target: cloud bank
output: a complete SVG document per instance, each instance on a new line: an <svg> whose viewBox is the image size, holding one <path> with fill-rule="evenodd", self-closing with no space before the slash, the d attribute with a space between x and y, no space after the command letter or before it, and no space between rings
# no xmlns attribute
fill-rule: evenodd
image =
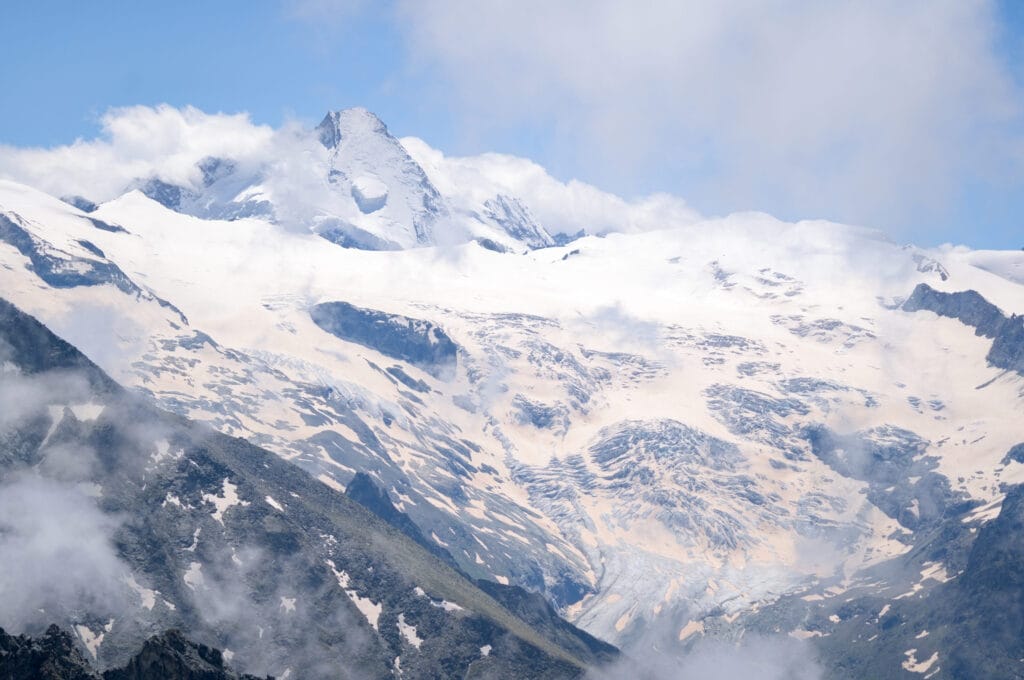
<svg viewBox="0 0 1024 680"><path fill-rule="evenodd" d="M459 124L473 136L496 129L555 130L552 155L566 154L568 171L627 194L641 187L660 187L685 197L706 213L758 208L788 218L817 216L887 228L924 222L948 212L966 184L1024 181L1024 98L999 53L1000 37L994 2L950 0L845 3L792 0L704 2L697 0L554 2L481 3L468 0L399 1L396 8L414 60L440 72L455 101Z"/></svg>

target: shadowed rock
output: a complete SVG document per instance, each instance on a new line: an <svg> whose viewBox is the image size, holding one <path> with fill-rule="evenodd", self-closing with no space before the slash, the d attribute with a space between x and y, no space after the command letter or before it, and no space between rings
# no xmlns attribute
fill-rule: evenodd
<svg viewBox="0 0 1024 680"><path fill-rule="evenodd" d="M327 302L315 305L311 311L311 319L324 330L339 338L377 351L386 356L407 362L440 379L449 379L455 374L458 346L438 327L428 321L357 307L346 302Z"/></svg>

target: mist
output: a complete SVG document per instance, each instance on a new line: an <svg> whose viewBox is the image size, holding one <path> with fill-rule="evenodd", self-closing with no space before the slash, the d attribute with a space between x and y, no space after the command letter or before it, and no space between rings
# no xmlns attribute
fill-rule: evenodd
<svg viewBox="0 0 1024 680"><path fill-rule="evenodd" d="M116 614L126 606L123 578L130 571L117 555L111 540L119 522L99 509L93 499L80 486L26 472L0 483L0 553L3 557L3 568L0 572L0 627L15 632L37 629L62 618L65 613L79 611L95 615Z"/></svg>
<svg viewBox="0 0 1024 680"><path fill-rule="evenodd" d="M786 636L747 635L735 642L712 638L699 640L691 646L676 641L670 631L652 629L642 640L624 650L622 659L613 666L589 673L586 680L751 680L821 680L825 677L812 648L808 643Z"/></svg>

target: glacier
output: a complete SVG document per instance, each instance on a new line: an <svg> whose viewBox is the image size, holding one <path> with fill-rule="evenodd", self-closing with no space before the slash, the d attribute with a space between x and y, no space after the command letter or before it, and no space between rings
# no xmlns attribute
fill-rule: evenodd
<svg viewBox="0 0 1024 680"><path fill-rule="evenodd" d="M683 641L789 598L831 597L857 587L870 570L910 551L943 517L1000 503L1008 485L1024 482L1024 463L1007 453L1021 442L1024 383L1019 369L1024 253L902 246L878 231L821 221L785 222L754 212L705 219L675 204L659 211L622 202L594 223L555 211L529 163L495 158L448 159L419 140L395 138L374 114L358 109L329 113L315 130L287 132L307 163L297 168L262 160L202 157L192 185L139 176L112 197L67 201L17 182L0 180L0 291L95 359L106 372L165 408L263 446L339 489L364 472L470 575L543 592L574 624L623 646L667 625ZM999 315L1004 347L992 361L992 336L933 300L971 290Z"/></svg>

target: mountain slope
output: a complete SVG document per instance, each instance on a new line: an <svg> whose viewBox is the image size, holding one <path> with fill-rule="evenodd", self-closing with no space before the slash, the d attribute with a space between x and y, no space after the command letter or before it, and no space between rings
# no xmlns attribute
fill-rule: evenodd
<svg viewBox="0 0 1024 680"><path fill-rule="evenodd" d="M881 629L876 637L829 632L849 618L841 603L859 597L864 631L888 621L881 608L897 609L961 572L978 529L993 519L1010 486L1024 481L1019 445L1024 379L1013 367L1021 352L1022 254L901 246L874 231L823 222L784 223L756 213L706 220L673 212L603 211L600 221L577 203L562 207L585 233L565 247L548 247L541 231L557 212L537 210L536 197L550 188L530 165L499 158L443 159L409 139L400 143L444 202L447 217L429 223L432 239L416 243L411 211L429 194L379 121L359 111L326 118L326 147L315 130L292 131L305 160L300 164L203 163L192 190L216 198L218 182L245 184L237 203L266 201L271 210L216 215L130 190L87 213L26 187L0 182L0 208L55 265L41 268L14 242L0 243L0 284L5 295L71 339L120 381L168 409L270 450L338 491L364 474L375 486L373 504L393 506L465 574L538 593L587 632L649 653L653 634L660 650L685 650L708 638L742 636L747 629L808 639L838 669L851 644L861 645L857 663L875 653L877 673L905 674L904 637ZM368 233L406 248L373 251L337 247L316 226L344 215ZM51 268L112 272L116 266L130 286L109 277L47 280ZM538 613L543 607L512 590L507 605ZM406 211L394 226L384 219L390 207ZM350 184L329 182L330 163Z"/></svg>
<svg viewBox="0 0 1024 680"><path fill-rule="evenodd" d="M8 212L32 214L36 237L60 243L88 237L133 280L139 279L185 312L189 327L156 303L106 286L40 289L37 276L14 258L0 274L10 295L109 360L104 365L166 406L272 449L332 485L345 485L357 471L370 472L401 508L469 574L541 591L589 631L625 642L662 623L683 628L718 611L726 616L837 574L849 574L910 549L924 493L894 494L884 482L835 463L810 435L825 426L833 439L908 459L926 451L926 461L897 468L899 484L948 484L950 508L961 498L987 504L999 498L998 484L1021 478L1021 467L999 463L1020 435L1011 427L1020 408L1020 380L985 364L990 343L956 321L898 309L920 281L946 290L977 289L1011 313L1020 287L949 255L897 247L871 232L819 223L787 225L753 215L653 233L581 239L569 247L513 257L464 244L455 259L432 249L371 253L350 250L258 220L215 222L178 215L133 192L87 216L123 226L129 233L98 230L73 207L9 184L0 202ZM319 303L343 301L377 319L407 319L442 330L456 347L455 374L441 380L388 348L395 338L387 325L356 342L326 333L311 315ZM85 305L114 317L107 323L68 324L66 309Z"/></svg>
<svg viewBox="0 0 1024 680"><path fill-rule="evenodd" d="M360 506L280 458L244 442L159 412L117 386L77 351L5 301L0 301L0 334L4 371L0 385L5 397L21 399L20 411L3 418L0 516L6 526L8 584L23 587L13 603L10 589L4 623L31 631L54 619L74 629L87 651L104 666L120 664L152 632L176 626L237 656L243 670L306 677L391 677L400 666L404 677L489 673L504 677L576 677L585 662L549 641L455 571ZM35 561L75 547L54 523L70 521L62 512L75 512L74 530L91 530L100 543L93 552L73 556L79 563L63 587L46 593L45 578L58 565ZM51 508L48 520L27 515L25 507L47 502L55 493L75 498L74 506ZM40 530L56 543L19 550L21 540L33 544Z"/></svg>

